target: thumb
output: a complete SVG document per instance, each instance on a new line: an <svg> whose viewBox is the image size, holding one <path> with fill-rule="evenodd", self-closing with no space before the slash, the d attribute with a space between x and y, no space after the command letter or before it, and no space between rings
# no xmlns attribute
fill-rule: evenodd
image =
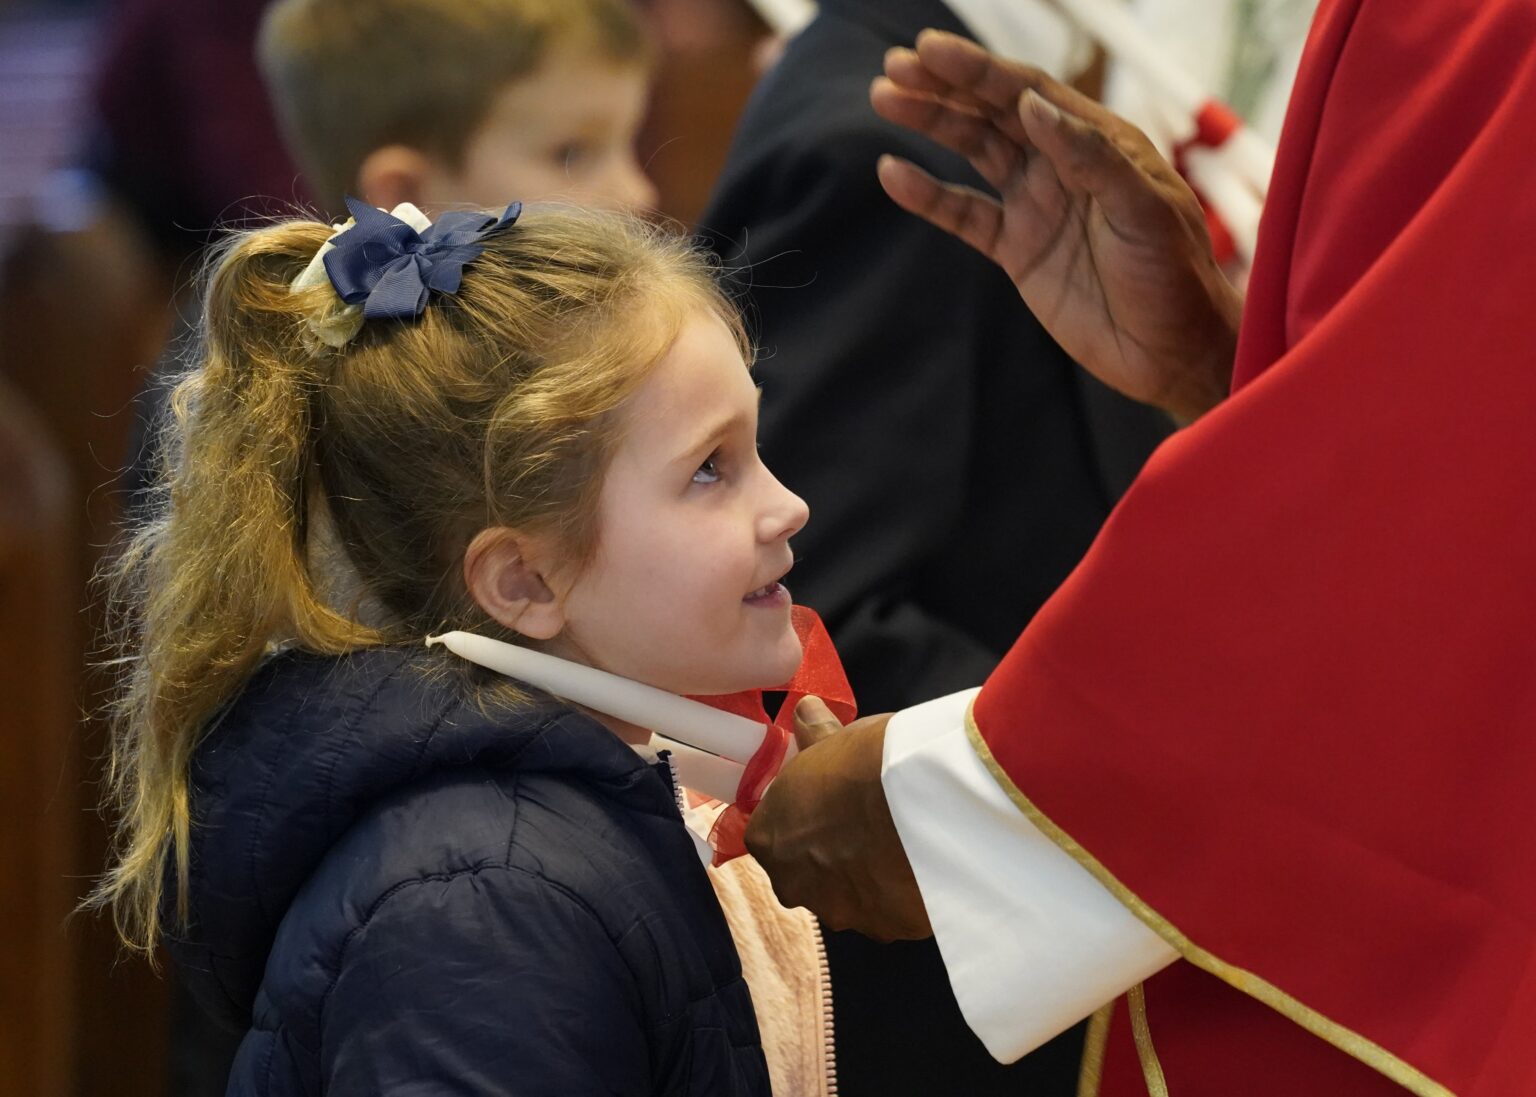
<svg viewBox="0 0 1536 1097"><path fill-rule="evenodd" d="M795 738L799 749L805 750L831 735L842 730L842 726L835 716L820 698L808 695L800 700L794 711Z"/></svg>

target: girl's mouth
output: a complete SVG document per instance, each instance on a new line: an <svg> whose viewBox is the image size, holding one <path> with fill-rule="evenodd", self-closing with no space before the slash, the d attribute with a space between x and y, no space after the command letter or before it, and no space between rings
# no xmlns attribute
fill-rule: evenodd
<svg viewBox="0 0 1536 1097"><path fill-rule="evenodd" d="M789 605L790 597L787 588L780 582L775 581L746 595L743 600L747 604L755 606L768 606Z"/></svg>

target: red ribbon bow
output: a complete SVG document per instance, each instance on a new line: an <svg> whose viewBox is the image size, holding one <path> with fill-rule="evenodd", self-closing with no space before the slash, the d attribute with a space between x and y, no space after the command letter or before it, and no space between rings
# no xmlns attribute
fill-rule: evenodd
<svg viewBox="0 0 1536 1097"><path fill-rule="evenodd" d="M854 719L857 711L850 686L830 636L819 616L807 607L796 605L791 610L792 624L802 644L803 656L799 667L788 683L771 690L748 690L733 694L692 698L708 705L762 723L766 728L761 744L747 762L733 803L727 806L714 823L709 839L716 867L746 852L743 838L747 823L769 784L781 769L793 736L793 715L798 702L806 696L819 696L844 725ZM763 702L763 692L784 692L785 696L776 717L770 721Z"/></svg>

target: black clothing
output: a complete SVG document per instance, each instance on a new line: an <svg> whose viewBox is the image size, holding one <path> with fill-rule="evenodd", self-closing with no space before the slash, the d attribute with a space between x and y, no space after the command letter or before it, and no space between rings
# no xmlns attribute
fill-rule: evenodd
<svg viewBox="0 0 1536 1097"><path fill-rule="evenodd" d="M167 944L204 1008L247 1032L232 1070L229 1093L245 1095L462 1094L768 1095L768 1077L752 1006L727 925L679 811L666 765L649 765L594 720L552 702L493 716L478 708L458 675L423 673L433 654L377 649L337 659L292 653L272 657L219 720L193 759L192 930Z"/></svg>

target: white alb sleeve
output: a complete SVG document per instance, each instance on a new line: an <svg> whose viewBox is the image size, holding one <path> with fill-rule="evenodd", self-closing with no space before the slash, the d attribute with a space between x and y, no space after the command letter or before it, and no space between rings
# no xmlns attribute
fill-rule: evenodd
<svg viewBox="0 0 1536 1097"><path fill-rule="evenodd" d="M901 841L914 870L955 996L967 1023L999 1062L1013 1062L1178 958L1178 954L1027 818L985 767L966 734L966 714L977 690L968 690L901 711L891 718L885 736L882 782Z"/></svg>

